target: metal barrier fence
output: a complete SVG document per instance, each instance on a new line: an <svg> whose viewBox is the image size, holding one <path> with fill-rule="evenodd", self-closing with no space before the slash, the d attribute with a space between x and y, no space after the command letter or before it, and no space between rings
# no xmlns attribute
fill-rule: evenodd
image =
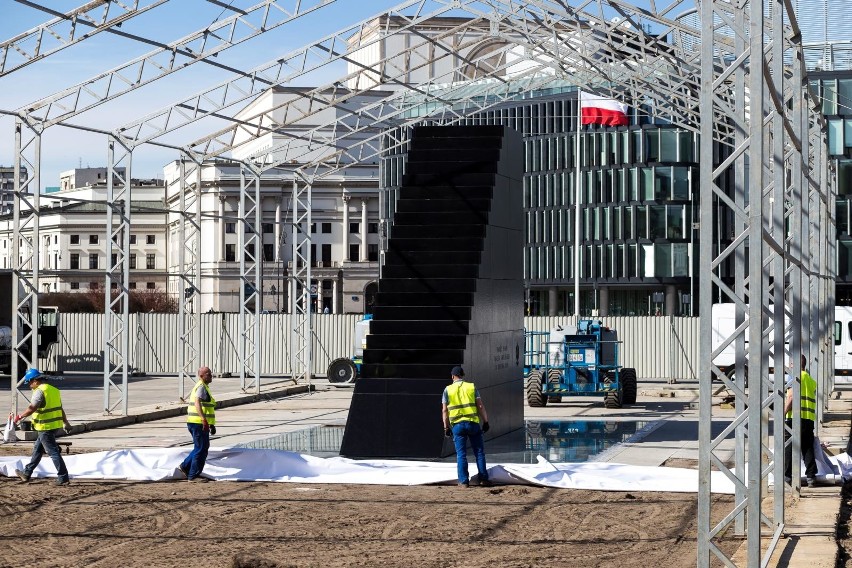
<svg viewBox="0 0 852 568"><path fill-rule="evenodd" d="M639 379L679 379L694 378L698 357L698 318L680 317L601 317L604 324L617 330L619 339L622 343L622 365L636 368ZM177 374L179 367L179 314L133 314L129 320L132 332L130 363L132 370L151 375ZM59 314L59 341L44 367L54 370L98 373L103 371L103 314ZM202 337L200 363L209 365L217 374L238 372L239 313L201 314ZM313 357L313 374L324 376L330 362L335 358L353 356L354 325L363 316L356 314L316 314L314 322ZM290 314L262 314L261 319L261 374L274 376L291 374L288 349L290 338ZM574 317L526 317L524 321L526 330L547 332L558 324L573 324Z"/></svg>

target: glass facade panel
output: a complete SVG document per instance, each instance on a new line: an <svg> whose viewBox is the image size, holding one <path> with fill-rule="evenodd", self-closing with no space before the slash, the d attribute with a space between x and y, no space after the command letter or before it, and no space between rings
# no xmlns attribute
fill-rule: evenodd
<svg viewBox="0 0 852 568"><path fill-rule="evenodd" d="M614 259L614 277L619 278L625 278L625 271L624 273L625 266L625 244L619 244L615 246Z"/></svg>
<svg viewBox="0 0 852 568"><path fill-rule="evenodd" d="M648 207L649 215L649 234L648 238L652 240L666 237L666 206L658 205Z"/></svg>
<svg viewBox="0 0 852 568"><path fill-rule="evenodd" d="M683 167L672 167L672 199L677 200L690 200L691 198L689 168Z"/></svg>
<svg viewBox="0 0 852 568"><path fill-rule="evenodd" d="M625 131L618 133L620 139L621 153L621 163L627 164L633 162L630 151L630 143L631 139L629 131Z"/></svg>
<svg viewBox="0 0 852 568"><path fill-rule="evenodd" d="M680 277L688 277L690 273L689 266L689 243L671 243L672 271L670 275Z"/></svg>
<svg viewBox="0 0 852 568"><path fill-rule="evenodd" d="M645 131L645 160L642 161L652 162L656 162L660 161L660 131L657 129L650 129Z"/></svg>
<svg viewBox="0 0 852 568"><path fill-rule="evenodd" d="M678 145L679 155L676 161L687 162L695 162L695 144L693 135L689 132L678 132L677 136L678 138Z"/></svg>
<svg viewBox="0 0 852 568"><path fill-rule="evenodd" d="M852 194L852 160L839 160L835 163L837 164L838 194L843 195L847 195Z"/></svg>
<svg viewBox="0 0 852 568"><path fill-rule="evenodd" d="M675 162L679 161L679 154L678 149L680 132L672 130L662 130L659 132L660 144L660 154L659 161L664 162Z"/></svg>
<svg viewBox="0 0 852 568"><path fill-rule="evenodd" d="M640 187L639 189L642 200L650 201L655 199L654 168L647 167L645 168L640 168L639 173Z"/></svg>
<svg viewBox="0 0 852 568"><path fill-rule="evenodd" d="M638 269L638 250L639 246L636 244L628 244L626 250L626 255L625 259L626 263L626 274L628 277L633 276L639 276Z"/></svg>
<svg viewBox="0 0 852 568"><path fill-rule="evenodd" d="M832 79L827 79L822 82L822 113L829 116L838 114L837 109L837 92L836 81Z"/></svg>
<svg viewBox="0 0 852 568"><path fill-rule="evenodd" d="M844 150L844 142L843 138L844 130L844 119L833 119L828 121L828 139L829 153L835 155L842 155Z"/></svg>
<svg viewBox="0 0 852 568"><path fill-rule="evenodd" d="M849 199L837 199L836 204L836 229L838 234L849 234Z"/></svg>
<svg viewBox="0 0 852 568"><path fill-rule="evenodd" d="M849 276L852 272L852 241L838 240L837 253L838 257L837 259L838 277Z"/></svg>
<svg viewBox="0 0 852 568"><path fill-rule="evenodd" d="M668 244L658 244L652 245L654 253L654 272L653 276L660 277L668 277L672 276L672 245Z"/></svg>
<svg viewBox="0 0 852 568"><path fill-rule="evenodd" d="M852 114L852 88L852 79L848 78L838 79L838 98L842 106L837 114L848 115Z"/></svg>
<svg viewBox="0 0 852 568"><path fill-rule="evenodd" d="M685 235L684 231L685 227L684 220L684 216L686 207L681 205L676 206L667 206L667 238L672 239L684 239Z"/></svg>
<svg viewBox="0 0 852 568"><path fill-rule="evenodd" d="M629 206L624 209L624 225L623 236L624 240L635 239L634 227L635 225L634 220L635 212L633 206Z"/></svg>
<svg viewBox="0 0 852 568"><path fill-rule="evenodd" d="M671 199L672 193L672 167L659 166L654 168L655 184L655 199L659 201Z"/></svg>

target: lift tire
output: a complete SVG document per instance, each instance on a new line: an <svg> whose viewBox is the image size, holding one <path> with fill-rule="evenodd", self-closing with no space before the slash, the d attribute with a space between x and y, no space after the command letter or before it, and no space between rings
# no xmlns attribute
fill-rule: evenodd
<svg viewBox="0 0 852 568"><path fill-rule="evenodd" d="M532 370L527 378L526 388L527 402L530 407L542 407L546 406L548 397L544 396L542 389L542 373L538 370Z"/></svg>
<svg viewBox="0 0 852 568"><path fill-rule="evenodd" d="M357 368L354 362L348 358L339 358L332 361L329 366L327 372L327 378L330 383L352 383L357 377Z"/></svg>
<svg viewBox="0 0 852 568"><path fill-rule="evenodd" d="M617 409L622 408L624 391L623 390L623 383L619 383L619 388L616 390L606 392L604 400L605 407L609 409ZM608 373L605 383L612 383L612 378Z"/></svg>
<svg viewBox="0 0 852 568"><path fill-rule="evenodd" d="M561 383L562 374L559 370L553 369L548 370L548 384L558 387ZM555 402L557 403L562 402L562 395L550 395L546 398L548 398L550 402Z"/></svg>
<svg viewBox="0 0 852 568"><path fill-rule="evenodd" d="M636 403L637 395L637 380L635 368L622 368L620 375L620 380L622 387L622 403L626 405L632 405Z"/></svg>

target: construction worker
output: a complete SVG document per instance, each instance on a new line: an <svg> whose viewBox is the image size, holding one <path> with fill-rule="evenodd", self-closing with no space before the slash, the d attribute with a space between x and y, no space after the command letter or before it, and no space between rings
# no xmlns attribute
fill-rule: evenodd
<svg viewBox="0 0 852 568"><path fill-rule="evenodd" d="M15 470L16 475L24 482L28 482L46 451L51 458L57 471L57 479L55 483L60 486L69 484L69 474L56 441L56 433L63 428L67 431L71 426L63 409L59 390L46 382L49 378L35 368L29 368L23 378L23 383L31 388L32 392L31 403L25 411L14 418L16 424L28 416L32 416L32 425L38 435L34 445L30 461L23 470Z"/></svg>
<svg viewBox="0 0 852 568"><path fill-rule="evenodd" d="M817 467L814 450L814 428L816 417L816 401L817 387L816 382L806 370L807 358L801 354L800 406L801 410L800 420L801 428L800 446L805 466L805 473L808 487L814 487L816 483ZM784 411L787 428L793 429L793 381L791 377L788 381ZM792 444L787 442L790 436L785 428L785 481L790 484L792 480Z"/></svg>
<svg viewBox="0 0 852 568"><path fill-rule="evenodd" d="M442 396L442 415L445 437L453 437L457 458L458 487L469 487L470 483L467 458L467 440L469 440L476 459L480 486L488 487L492 486L487 473L483 436L489 429L487 413L480 396L473 383L464 380L464 369L460 366L454 366L451 373L453 383L446 387Z"/></svg>
<svg viewBox="0 0 852 568"><path fill-rule="evenodd" d="M190 394L187 412L187 427L192 437L194 448L178 467L190 482L205 482L209 480L201 476L208 454L210 443L210 435L216 433L215 420L215 406L216 402L211 393L208 386L212 381L212 373L209 367L203 366L198 369L198 380Z"/></svg>

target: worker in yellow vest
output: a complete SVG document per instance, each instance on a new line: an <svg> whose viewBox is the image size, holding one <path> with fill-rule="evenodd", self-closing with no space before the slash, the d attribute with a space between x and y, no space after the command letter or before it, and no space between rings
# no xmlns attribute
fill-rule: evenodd
<svg viewBox="0 0 852 568"><path fill-rule="evenodd" d="M23 383L31 388L32 394L30 404L26 410L14 418L16 424L28 416L32 416L32 425L38 435L34 444L30 462L21 470L15 469L16 475L24 482L28 482L46 451L51 458L57 471L57 479L55 483L60 486L69 484L69 474L56 441L56 434L62 429L68 430L70 425L62 405L60 391L55 387L47 383L48 377L35 368L30 368L23 377Z"/></svg>
<svg viewBox="0 0 852 568"><path fill-rule="evenodd" d="M205 482L209 480L201 476L207 457L210 445L210 435L216 433L215 408L216 402L211 393L208 386L212 381L212 372L208 366L201 366L198 371L198 380L190 394L187 412L187 426L193 441L193 449L178 467L190 482Z"/></svg>
<svg viewBox="0 0 852 568"><path fill-rule="evenodd" d="M453 438L457 457L458 487L469 487L470 483L467 458L467 441L469 440L476 459L480 486L488 487L492 486L487 470L484 446L483 433L489 430L487 413L478 391L473 383L464 380L465 373L461 366L456 366L451 370L452 383L445 388L442 397L442 416L445 436Z"/></svg>
<svg viewBox="0 0 852 568"><path fill-rule="evenodd" d="M805 466L805 473L808 487L814 487L816 483L817 467L814 451L814 429L816 417L816 403L817 385L806 369L807 358L802 354L801 358L800 401L801 414L800 416L801 430L800 446ZM786 425L788 429L793 429L793 382L792 377L788 380L784 411ZM789 441L790 434L785 428L785 481L790 484L792 480L792 445Z"/></svg>

